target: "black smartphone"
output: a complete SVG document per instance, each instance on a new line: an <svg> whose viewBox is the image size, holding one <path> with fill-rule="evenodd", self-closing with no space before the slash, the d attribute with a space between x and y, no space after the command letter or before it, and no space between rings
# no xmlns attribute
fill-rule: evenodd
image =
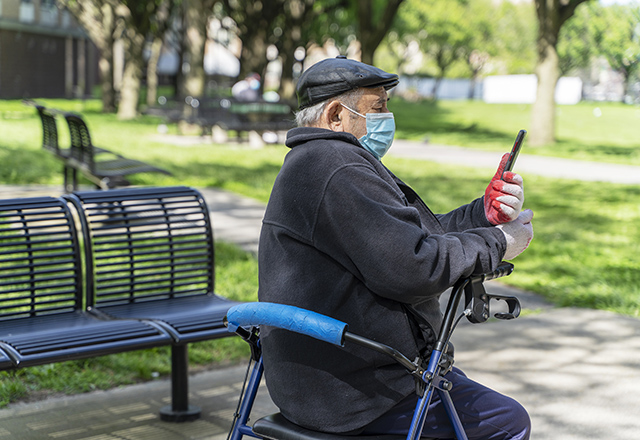
<svg viewBox="0 0 640 440"><path fill-rule="evenodd" d="M504 172L513 170L513 167L519 154L521 148L525 137L527 133L526 130L520 130L518 133L515 141L504 169L501 178L504 176Z"/></svg>

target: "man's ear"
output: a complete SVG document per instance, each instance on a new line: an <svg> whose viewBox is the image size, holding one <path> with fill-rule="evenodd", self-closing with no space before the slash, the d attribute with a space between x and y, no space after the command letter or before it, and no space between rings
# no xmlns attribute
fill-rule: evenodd
<svg viewBox="0 0 640 440"><path fill-rule="evenodd" d="M346 130L343 123L343 119L345 116L344 109L338 100L330 102L325 108L325 110L323 113L323 121L330 130L338 132L342 132Z"/></svg>

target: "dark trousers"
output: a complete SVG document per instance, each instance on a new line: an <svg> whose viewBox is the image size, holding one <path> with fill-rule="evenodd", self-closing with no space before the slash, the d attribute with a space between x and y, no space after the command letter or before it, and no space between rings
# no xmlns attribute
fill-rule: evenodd
<svg viewBox="0 0 640 440"><path fill-rule="evenodd" d="M530 436L531 424L528 413L518 402L471 380L460 369L454 368L445 377L454 384L450 394L459 417L470 440L528 440ZM406 398L384 415L365 427L361 435L388 434L407 435L418 398L415 393ZM443 439L455 439L455 433L437 392L433 396L428 412L423 433L423 437Z"/></svg>

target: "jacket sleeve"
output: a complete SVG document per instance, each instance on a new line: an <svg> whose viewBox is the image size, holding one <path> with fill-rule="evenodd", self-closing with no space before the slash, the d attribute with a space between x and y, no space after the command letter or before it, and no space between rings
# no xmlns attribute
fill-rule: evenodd
<svg viewBox="0 0 640 440"><path fill-rule="evenodd" d="M484 198L481 197L468 204L460 207L446 214L440 214L436 215L443 227L448 232L459 232L474 228L485 227L490 227L494 226L487 220L484 210Z"/></svg>
<svg viewBox="0 0 640 440"><path fill-rule="evenodd" d="M349 165L338 169L329 180L318 208L312 239L314 245L358 277L370 290L381 296L407 303L414 303L428 297L438 295L456 282L460 277L495 269L503 256L506 246L503 234L498 229L491 227L477 227L460 231L435 234L424 226L417 209L409 205L397 187L379 176L372 167L364 165ZM466 214L462 211L452 216Z"/></svg>

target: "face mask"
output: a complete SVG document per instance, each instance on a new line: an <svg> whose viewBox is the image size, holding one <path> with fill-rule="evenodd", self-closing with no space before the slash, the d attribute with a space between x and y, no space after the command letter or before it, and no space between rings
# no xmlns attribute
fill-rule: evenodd
<svg viewBox="0 0 640 440"><path fill-rule="evenodd" d="M363 146L379 160L385 155L391 146L395 133L395 122L393 113L367 113L365 116L351 109L343 104L340 104L345 108L355 114L366 119L366 123L367 133L358 140Z"/></svg>

